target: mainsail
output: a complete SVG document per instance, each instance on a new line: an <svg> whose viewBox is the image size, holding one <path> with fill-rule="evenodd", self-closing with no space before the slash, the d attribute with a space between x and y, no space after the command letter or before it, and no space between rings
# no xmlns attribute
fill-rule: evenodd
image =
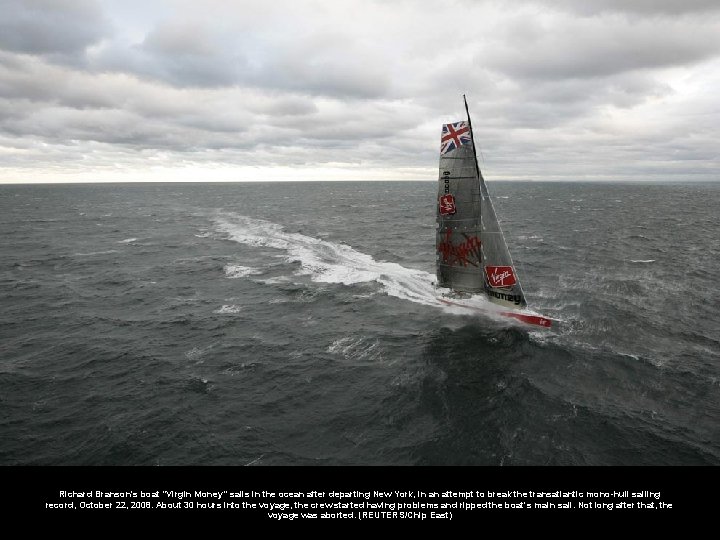
<svg viewBox="0 0 720 540"><path fill-rule="evenodd" d="M456 296L470 295L484 292L490 301L508 308L521 309L527 306L520 282L499 224L483 177L478 165L469 113L465 100L467 120L442 125L436 241L437 251L437 285ZM544 326L550 326L549 319L546 323L538 323Z"/></svg>

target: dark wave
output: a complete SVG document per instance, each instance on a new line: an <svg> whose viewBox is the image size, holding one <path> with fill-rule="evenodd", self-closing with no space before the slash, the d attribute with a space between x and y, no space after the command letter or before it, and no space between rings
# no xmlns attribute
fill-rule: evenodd
<svg viewBox="0 0 720 540"><path fill-rule="evenodd" d="M434 183L374 183L204 185L0 186L0 291L4 300L0 316L0 464L15 465L720 465L720 354L716 275L720 230L712 217L720 203L720 190L710 185L490 183L495 206L532 308L559 320L551 331L529 331L509 321L444 309L432 304L435 256L433 211Z"/></svg>

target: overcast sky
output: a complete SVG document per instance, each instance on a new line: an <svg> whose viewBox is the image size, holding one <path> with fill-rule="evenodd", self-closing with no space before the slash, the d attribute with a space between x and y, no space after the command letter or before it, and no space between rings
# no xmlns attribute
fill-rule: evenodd
<svg viewBox="0 0 720 540"><path fill-rule="evenodd" d="M462 93L466 93L487 179L580 180L720 180L720 0L516 0L510 1L454 0L270 0L0 0L0 182L62 181L367 179L436 180L441 124L464 119Z"/></svg>

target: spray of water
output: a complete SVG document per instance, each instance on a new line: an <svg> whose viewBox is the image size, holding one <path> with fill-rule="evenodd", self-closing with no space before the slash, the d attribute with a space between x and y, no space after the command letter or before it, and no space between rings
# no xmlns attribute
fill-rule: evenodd
<svg viewBox="0 0 720 540"><path fill-rule="evenodd" d="M439 306L433 286L434 276L428 272L404 267L396 263L379 261L346 245L316 238L297 233L286 232L280 225L263 220L232 214L225 214L215 219L217 228L231 239L242 244L261 247L269 247L285 251L287 261L300 263L300 272L310 276L315 282L351 284L366 282L376 282L382 285L383 291L389 295L425 305Z"/></svg>

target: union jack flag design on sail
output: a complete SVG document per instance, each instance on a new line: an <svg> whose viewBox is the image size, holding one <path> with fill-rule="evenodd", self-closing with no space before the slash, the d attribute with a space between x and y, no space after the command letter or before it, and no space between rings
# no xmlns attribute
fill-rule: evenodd
<svg viewBox="0 0 720 540"><path fill-rule="evenodd" d="M441 156L459 147L464 144L469 144L471 140L470 130L467 121L461 121L456 123L446 124L443 125L441 139Z"/></svg>

